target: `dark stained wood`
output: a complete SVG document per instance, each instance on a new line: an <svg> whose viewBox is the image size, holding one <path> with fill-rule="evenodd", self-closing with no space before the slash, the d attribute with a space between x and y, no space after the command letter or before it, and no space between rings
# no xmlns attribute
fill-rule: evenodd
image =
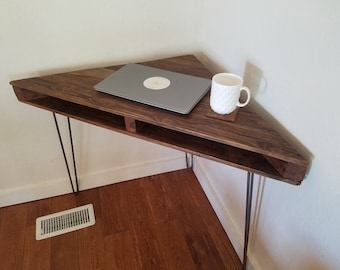
<svg viewBox="0 0 340 270"><path fill-rule="evenodd" d="M111 67L70 72L20 80L11 82L18 99L22 102L106 128L179 149L268 177L297 185L301 183L304 178L310 162L305 158L249 106L244 107L239 110L235 121L223 121L208 116L211 112L208 93L189 115L182 115L98 92L94 90L93 86L122 66ZM142 64L200 77L211 78L212 75L206 67L192 55L187 55L142 63Z"/></svg>
<svg viewBox="0 0 340 270"><path fill-rule="evenodd" d="M220 114L213 112L215 111L209 110L208 109L207 115L206 113L207 117L208 117L221 120L222 121L229 121L234 122L236 119L239 109L240 108L236 108L234 111L228 114Z"/></svg>
<svg viewBox="0 0 340 270"><path fill-rule="evenodd" d="M241 269L241 263L211 206L192 171L188 170L180 171L152 176L80 192L75 195L71 194L8 207L0 208L0 253L1 269L19 270L42 269L122 269L126 270L155 269L184 270L205 269L229 269L234 270ZM70 233L39 241L35 241L35 219L40 216L68 209L93 202L96 219L96 225Z"/></svg>
<svg viewBox="0 0 340 270"><path fill-rule="evenodd" d="M124 117L125 125L127 131L133 132L137 132L136 123L135 119L132 119L128 117Z"/></svg>
<svg viewBox="0 0 340 270"><path fill-rule="evenodd" d="M132 119L128 117L124 117L125 127L126 130L130 132L136 133L136 132L141 130L144 127L145 123L139 122L134 119Z"/></svg>

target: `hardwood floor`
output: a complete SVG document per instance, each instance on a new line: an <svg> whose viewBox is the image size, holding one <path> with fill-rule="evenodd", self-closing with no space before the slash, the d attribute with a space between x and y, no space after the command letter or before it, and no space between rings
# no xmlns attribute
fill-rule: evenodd
<svg viewBox="0 0 340 270"><path fill-rule="evenodd" d="M126 269L130 270L139 269L179 269L183 270L190 269L241 269L241 263L229 240L210 205L193 172L189 170L180 171L152 176L80 192L76 195L71 194L3 208L0 208L0 253L1 269L35 269L74 269ZM96 225L70 233L39 241L35 241L35 221L37 217L83 205L93 202L96 219Z"/></svg>

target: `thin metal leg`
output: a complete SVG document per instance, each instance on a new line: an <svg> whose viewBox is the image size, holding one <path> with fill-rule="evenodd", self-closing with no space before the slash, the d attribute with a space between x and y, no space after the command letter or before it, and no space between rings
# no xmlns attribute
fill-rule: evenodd
<svg viewBox="0 0 340 270"><path fill-rule="evenodd" d="M193 169L193 154L187 154L189 153L185 152L186 158L186 165L187 169ZM190 155L190 157L188 156Z"/></svg>
<svg viewBox="0 0 340 270"><path fill-rule="evenodd" d="M64 159L68 174L69 178L73 193L75 193L79 191L78 182L78 178L76 169L76 165L74 151L72 135L71 126L69 117L67 117L68 123L69 134L71 147L73 163L75 178L76 188L74 188L73 180L72 179L69 166L66 155L62 139L58 123L56 116L56 115L53 111L53 115L57 131L61 147L63 153Z"/></svg>
<svg viewBox="0 0 340 270"><path fill-rule="evenodd" d="M246 213L245 224L244 243L243 263L243 270L246 270L247 262L247 258L248 242L249 238L250 220L251 216L252 200L253 187L254 173L248 172L247 177L247 186L246 205Z"/></svg>
<svg viewBox="0 0 340 270"><path fill-rule="evenodd" d="M80 191L79 190L78 182L78 178L77 174L76 165L74 149L72 134L71 128L70 119L71 118L67 117L68 123L69 134L71 147L73 163L74 172L75 178L76 188L76 192Z"/></svg>

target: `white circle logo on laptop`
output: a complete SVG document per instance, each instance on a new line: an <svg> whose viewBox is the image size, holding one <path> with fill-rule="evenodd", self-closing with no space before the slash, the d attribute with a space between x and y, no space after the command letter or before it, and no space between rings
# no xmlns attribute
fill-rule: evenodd
<svg viewBox="0 0 340 270"><path fill-rule="evenodd" d="M164 77L151 77L145 80L144 79L143 85L147 88L153 90L161 90L166 88L169 87L170 83L171 83L170 80Z"/></svg>

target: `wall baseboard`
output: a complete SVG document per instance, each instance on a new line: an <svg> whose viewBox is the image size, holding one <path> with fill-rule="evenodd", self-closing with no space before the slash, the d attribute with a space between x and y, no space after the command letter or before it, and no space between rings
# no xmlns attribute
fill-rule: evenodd
<svg viewBox="0 0 340 270"><path fill-rule="evenodd" d="M135 164L130 166L117 168L105 171L97 172L90 175L79 175L79 189L84 190L134 179L138 178L172 171L185 168L186 164L184 155L168 159L151 161L140 164ZM49 180L42 182L5 190L0 190L0 207L3 207L28 202L71 193L72 191L66 172L65 174L65 178L53 180Z"/></svg>

